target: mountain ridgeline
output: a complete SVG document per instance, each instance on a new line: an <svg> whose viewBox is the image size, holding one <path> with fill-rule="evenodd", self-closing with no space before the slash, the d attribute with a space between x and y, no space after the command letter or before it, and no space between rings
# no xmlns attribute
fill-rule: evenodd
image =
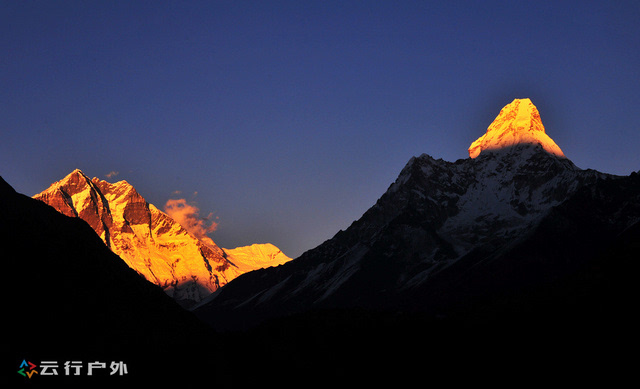
<svg viewBox="0 0 640 389"><path fill-rule="evenodd" d="M377 202L346 230L285 265L246 274L221 289L212 300L195 310L199 317L220 330L254 326L274 318L336 310L421 314L423 318L471 323L521 318L528 325L541 320L565 318L575 322L589 317L590 326L605 319L601 309L614 294L620 298L610 301L612 307L624 300L624 294L608 287L611 275L599 271L617 271L631 251L631 236L638 237L640 214L640 179L636 173L625 178L576 167L546 133L537 110L529 99L517 99L503 109L484 135L469 146L470 159L449 162L423 155L411 158L397 179ZM609 259L607 255L614 252L620 257Z"/></svg>
<svg viewBox="0 0 640 389"><path fill-rule="evenodd" d="M190 307L241 274L264 267L279 265L291 260L272 244L259 244L227 250L219 247L207 236L197 237L166 213L149 203L125 180L113 184L97 178L91 179L77 168L60 181L54 183L46 190L33 197L50 205L63 214L85 220L111 250L120 256L126 263L149 281L163 288L165 292L185 307Z"/></svg>
<svg viewBox="0 0 640 389"><path fill-rule="evenodd" d="M636 370L622 350L635 332L635 266L640 250L640 173L618 176L577 168L547 134L537 109L529 99L517 99L503 108L484 134L469 146L469 158L450 162L424 155L411 158L381 198L346 230L291 261L273 245L256 245L231 250L221 249L209 239L199 239L166 214L147 202L125 180L112 184L75 171L33 199L19 194L0 178L0 237L5 248L17 248L7 261L15 282L10 289L10 333L21 334L8 342L14 358L60 359L92 361L107 356L128 362L142 382L167 384L166 374L173 370L180 380L229 387L334 385L348 377L360 386L387 382L399 387L444 379L451 383L505 382L512 386L520 380L565 383L604 378L608 384Z"/></svg>

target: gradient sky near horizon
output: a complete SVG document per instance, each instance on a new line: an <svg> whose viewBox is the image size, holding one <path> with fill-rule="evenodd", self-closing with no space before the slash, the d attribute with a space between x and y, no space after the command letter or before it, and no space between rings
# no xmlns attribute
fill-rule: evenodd
<svg viewBox="0 0 640 389"><path fill-rule="evenodd" d="M127 180L150 202L161 208L171 198L183 198L217 221L217 230L209 234L218 245L227 248L270 241L293 258L325 241L357 219L385 192L411 157L423 153L450 161L468 157L467 147L483 133L502 108L516 98L529 97L538 108L547 133L577 166L625 176L640 169L640 22L640 1L443 1L1 1L0 7L0 175L19 192L32 196L79 167L88 176L114 181Z"/></svg>

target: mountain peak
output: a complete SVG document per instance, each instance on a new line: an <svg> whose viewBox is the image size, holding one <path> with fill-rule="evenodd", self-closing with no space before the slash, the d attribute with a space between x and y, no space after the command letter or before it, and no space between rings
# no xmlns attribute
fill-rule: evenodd
<svg viewBox="0 0 640 389"><path fill-rule="evenodd" d="M488 128L485 134L471 144L468 151L471 158L476 158L483 151L495 150L513 147L520 144L532 145L541 147L549 153L562 158L566 158L563 152L556 144L546 133L539 114L538 110L528 97L523 99L515 99L509 104L504 107L496 118Z"/></svg>
<svg viewBox="0 0 640 389"><path fill-rule="evenodd" d="M199 301L241 274L259 268L278 265L291 260L273 245L258 245L252 250L229 250L233 262L226 258L225 252L209 238L195 235L170 216L146 201L131 184L124 180L112 183L96 178L91 179L78 168L54 184L33 198L50 205L64 215L83 219L95 231L102 241L130 267L151 282L163 288L168 294L185 307ZM0 183L0 193L4 189Z"/></svg>
<svg viewBox="0 0 640 389"><path fill-rule="evenodd" d="M76 183L86 181L86 182L90 181L90 178L83 173L80 169L75 169L62 179L55 183L56 184L62 184L70 182L74 182Z"/></svg>

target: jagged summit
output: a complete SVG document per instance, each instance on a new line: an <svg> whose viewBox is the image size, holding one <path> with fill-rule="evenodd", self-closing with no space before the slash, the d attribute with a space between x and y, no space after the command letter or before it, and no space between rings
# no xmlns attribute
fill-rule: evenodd
<svg viewBox="0 0 640 389"><path fill-rule="evenodd" d="M290 260L274 246L268 250L255 250L245 255L230 255L212 241L195 235L170 216L145 200L130 183L124 180L112 183L96 178L91 179L78 168L62 179L54 183L46 190L33 197L48 204L66 216L78 217L86 221L108 247L133 269L149 281L158 285L183 306L188 306L199 301L241 274L259 268L278 265Z"/></svg>
<svg viewBox="0 0 640 389"><path fill-rule="evenodd" d="M538 110L528 97L523 99L516 99L502 109L496 118L488 128L485 134L472 143L468 149L470 158L476 158L484 151L503 149L513 147L517 145L527 144L541 147L549 153L562 158L566 158L563 152L549 136L545 132Z"/></svg>

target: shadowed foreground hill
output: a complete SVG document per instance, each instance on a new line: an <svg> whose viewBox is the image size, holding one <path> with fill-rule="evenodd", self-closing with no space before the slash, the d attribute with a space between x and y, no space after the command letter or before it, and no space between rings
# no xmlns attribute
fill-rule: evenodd
<svg viewBox="0 0 640 389"><path fill-rule="evenodd" d="M9 325L8 338L9 354L13 361L5 367L9 368L14 379L24 381L23 377L17 374L18 364L24 359L36 361L57 361L60 366L57 373L62 376L64 361L82 361L86 367L87 363L97 361L105 362L122 361L128 365L128 375L119 379L153 381L180 374L180 369L192 363L187 350L199 359L216 354L213 348L215 334L191 314L181 308L158 287L146 281L109 250L87 223L80 219L64 216L48 205L17 193L0 177L0 242L4 252L5 276L10 286L4 296L9 305L5 320ZM88 377L58 377L72 384ZM57 378L39 376L31 379L49 380Z"/></svg>

